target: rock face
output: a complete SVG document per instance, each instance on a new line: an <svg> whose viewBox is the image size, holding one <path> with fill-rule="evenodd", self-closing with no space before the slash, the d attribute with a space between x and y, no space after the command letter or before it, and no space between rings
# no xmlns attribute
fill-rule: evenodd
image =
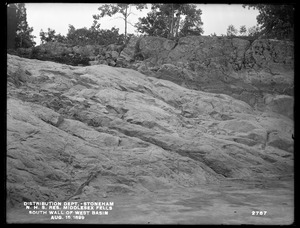
<svg viewBox="0 0 300 228"><path fill-rule="evenodd" d="M101 65L77 67L51 62L27 59L7 54L7 80L7 197L9 205L17 207L24 201L98 200L102 197L117 194L141 194L160 189L197 186L208 183L214 183L226 179L239 178L245 180L284 176L293 174L293 121L291 117L292 101L289 96L273 96L265 97L267 107L265 112L258 111L245 102L226 95L193 90L180 86L177 79L169 81L173 74L166 74L167 80L147 76L135 70ZM228 45L231 51L235 51L234 59L244 61L246 57L241 53L247 53L253 57L254 44L238 40L222 42L219 47L210 46L200 49L191 48L186 38L180 40L178 44L161 39L153 47L141 41L140 50L146 62L161 65L159 71L177 71L180 66L168 65L171 60L177 64L194 64L199 70L205 56L210 55L211 63L205 69L215 69L216 74L212 78L224 76L219 67L229 53L220 53L221 46ZM206 81L199 76L203 72L203 78L210 78L201 70L198 75L194 75L192 70L187 70L186 76L190 74L191 79L185 78L186 83ZM284 73L289 84L289 71L283 71L286 59L278 59L277 77L282 78ZM229 64L225 70L235 73L227 80L256 80L243 77ZM195 40L198 46L209 41L202 37ZM157 45L166 50L160 54L156 50ZM190 49L190 56L180 54ZM154 55L164 56L156 61ZM213 51L208 54L210 47Z"/></svg>
<svg viewBox="0 0 300 228"><path fill-rule="evenodd" d="M147 75L163 79L169 80L187 88L209 92L220 93L229 95L246 102L253 107L259 106L264 101L264 97L270 94L288 95L293 97L294 73L294 47L293 42L273 40L255 40L252 42L237 38L220 37L198 36L181 37L177 42L157 37L144 37L136 41L135 47L131 52L131 58L137 56L140 61L136 69Z"/></svg>

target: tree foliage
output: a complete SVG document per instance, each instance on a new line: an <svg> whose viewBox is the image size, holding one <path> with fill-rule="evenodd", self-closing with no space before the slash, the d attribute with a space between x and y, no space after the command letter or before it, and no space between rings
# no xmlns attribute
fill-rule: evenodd
<svg viewBox="0 0 300 228"><path fill-rule="evenodd" d="M136 25L138 32L152 36L164 37L168 37L169 32L168 29L167 16L160 12L152 11L147 14L147 17L139 18L139 22Z"/></svg>
<svg viewBox="0 0 300 228"><path fill-rule="evenodd" d="M67 43L71 45L77 45L81 46L88 45L106 45L114 43L119 44L124 40L124 35L119 33L119 29L114 27L111 29L106 29L104 30L94 25L89 28L89 29L85 27L83 28L76 29L73 25L69 25L68 34L65 36L56 33L54 29L48 28L48 33L41 30L40 34L40 38L43 43L52 42L56 42Z"/></svg>
<svg viewBox="0 0 300 228"><path fill-rule="evenodd" d="M248 29L248 36L253 37L258 37L261 33L261 29L257 26L253 26L249 28Z"/></svg>
<svg viewBox="0 0 300 228"><path fill-rule="evenodd" d="M94 40L90 38L93 38L93 33L89 31L90 30L85 27L84 28L74 29L76 28L72 25L69 25L69 27L67 35L67 39L68 43L72 44L73 45L80 45L95 44L91 41Z"/></svg>
<svg viewBox="0 0 300 228"><path fill-rule="evenodd" d="M186 16L182 23L181 31L180 32L180 36L195 35L200 35L204 32L202 28L203 23L201 19L201 16L202 12L200 9L196 9L196 5L188 4L183 4L182 7L182 13ZM176 30L176 34L177 36L177 32Z"/></svg>
<svg viewBox="0 0 300 228"><path fill-rule="evenodd" d="M260 27L261 35L267 38L288 39L293 39L294 31L294 5L280 5L258 4L246 4L242 6L244 7L253 8L258 10L259 14L257 17L257 22Z"/></svg>
<svg viewBox="0 0 300 228"><path fill-rule="evenodd" d="M95 24L99 19L104 17L107 16L111 17L116 14L121 14L125 24L125 32L124 36L126 40L127 36L127 31L128 17L132 14L131 10L131 6L135 5L136 9L141 10L145 8L147 8L146 4L105 4L101 6L97 9L101 12L99 14L95 15L93 15L94 21Z"/></svg>
<svg viewBox="0 0 300 228"><path fill-rule="evenodd" d="M201 9L197 9L195 4L152 4L151 10L146 17L140 18L138 23L136 23L136 27L139 32L152 36L159 36L167 38L172 38L185 36L190 35L200 35L203 33L201 17L202 12Z"/></svg>
<svg viewBox="0 0 300 228"><path fill-rule="evenodd" d="M238 31L237 30L234 26L234 24L233 26L232 24L228 26L227 31L227 36L236 36Z"/></svg>
<svg viewBox="0 0 300 228"><path fill-rule="evenodd" d="M247 30L245 25L243 25L241 26L239 31L240 35L246 35L247 34Z"/></svg>
<svg viewBox="0 0 300 228"><path fill-rule="evenodd" d="M17 28L16 32L16 36L15 40L16 48L27 48L32 47L36 44L34 41L35 35L34 37L31 33L33 32L33 28L28 26L27 19L27 15L25 5L24 3L15 3L14 5L16 8Z"/></svg>
<svg viewBox="0 0 300 228"><path fill-rule="evenodd" d="M56 31L54 29L48 28L48 32L43 32L45 31L41 30L39 36L40 34L40 38L42 43L53 42L62 42L62 43L66 42L66 37L60 34L60 33L56 35Z"/></svg>
<svg viewBox="0 0 300 228"><path fill-rule="evenodd" d="M223 34L222 36L226 36L235 37L241 36L245 38L247 37L256 39L261 35L261 31L259 27L257 26L253 26L247 29L245 25L240 26L240 28L241 29L237 30L234 25L229 25L227 29L227 31L226 35Z"/></svg>
<svg viewBox="0 0 300 228"><path fill-rule="evenodd" d="M111 29L100 29L100 27L98 27L92 26L91 28L87 29L86 27L77 29L72 25L69 25L68 33L66 37L66 39L69 44L76 45L97 45L95 44L102 45L106 45L114 43L118 43L118 44L122 42L124 38L124 36L119 34L119 29L114 27Z"/></svg>

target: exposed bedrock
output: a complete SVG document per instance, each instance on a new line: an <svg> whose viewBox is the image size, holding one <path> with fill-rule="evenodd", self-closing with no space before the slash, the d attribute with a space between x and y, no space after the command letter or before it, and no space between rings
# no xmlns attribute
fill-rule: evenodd
<svg viewBox="0 0 300 228"><path fill-rule="evenodd" d="M139 194L159 189L195 186L233 178L249 180L293 175L293 141L292 136L294 128L292 113L293 103L288 95L265 95L265 111L260 111L243 101L225 94L202 92L178 85L179 83L147 76L135 70L101 65L78 67L51 62L27 59L7 54L7 199L10 206L18 206L24 201L84 200L91 201L114 194ZM162 46L166 49L160 70L170 61L175 59L191 64L192 55L196 64L200 64L203 53L208 47L196 50L183 42L190 38L185 38L180 40L176 47L169 41L164 41ZM246 41L223 39L223 44L219 46L212 45L210 54L215 66L207 67L202 71L204 76L211 68L217 74L208 79L212 81L221 75L217 62L228 60L230 52L221 56L220 50L222 45L227 45L229 50L236 50L235 59L247 59L240 53L249 53L255 49ZM237 77L236 81L249 85L246 70L236 71L229 64L225 71L235 73L230 78ZM276 71L282 79L285 74L287 83L291 83L292 79L289 71L282 70L290 63L284 63L279 57ZM193 40L201 48L201 42L214 42L202 37ZM190 55L180 56L181 50L190 50ZM192 79L202 85L198 73ZM153 51L150 47L142 50L145 55ZM150 53L148 62L153 61ZM260 75L270 75L261 71ZM258 88L254 83L250 85Z"/></svg>
<svg viewBox="0 0 300 228"><path fill-rule="evenodd" d="M266 39L250 41L238 38L199 36L181 37L177 42L157 37L146 37L132 40L135 44L128 45L121 53L127 54L127 59L139 59L134 64L135 68L139 71L147 75L168 80L190 89L199 90L209 92L226 94L246 102L252 106L261 110L265 109L264 98L270 94L275 95L284 95L293 96L294 86L294 46L293 42ZM291 116L289 113L294 111L288 110L287 116Z"/></svg>

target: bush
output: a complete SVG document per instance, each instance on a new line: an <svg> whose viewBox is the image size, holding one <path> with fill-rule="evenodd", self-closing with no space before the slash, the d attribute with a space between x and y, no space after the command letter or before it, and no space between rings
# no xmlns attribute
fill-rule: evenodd
<svg viewBox="0 0 300 228"><path fill-rule="evenodd" d="M91 28L90 29L84 28L79 29L75 29L74 26L70 25L68 33L65 42L75 46L76 45L82 46L87 45L104 45L115 44L119 44L123 43L124 39L124 35L123 34L119 35L119 29L113 28L109 30L110 29L104 29L106 30L101 29L99 30Z"/></svg>

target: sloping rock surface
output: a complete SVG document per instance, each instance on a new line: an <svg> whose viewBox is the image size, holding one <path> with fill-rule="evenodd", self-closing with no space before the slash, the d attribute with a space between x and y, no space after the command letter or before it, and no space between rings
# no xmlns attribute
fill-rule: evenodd
<svg viewBox="0 0 300 228"><path fill-rule="evenodd" d="M143 36L145 37L132 37L126 45L111 44L106 46L98 45L75 46L54 42L49 42L34 48L24 49L19 49L17 53L22 57L51 61L72 65L106 65L134 69L146 75L171 81L186 88L190 89L229 95L237 99L244 101L257 110L264 111L272 110L293 119L293 109L278 105L287 98L289 104L293 103L294 85L294 42L270 39L260 39L232 37L204 36L194 36L182 37L175 41L160 37ZM271 104L264 102L271 96L275 99ZM282 95L291 97L282 99Z"/></svg>
<svg viewBox="0 0 300 228"><path fill-rule="evenodd" d="M203 184L214 183L226 179L241 179L246 180L285 176L293 174L293 120L287 116L283 109L277 110L276 103L281 102L288 105L285 101L286 97L267 97L268 110L264 112L256 110L245 102L227 95L191 90L169 81L146 76L136 70L99 65L78 67L43 61L33 60L7 55L7 197L10 206L19 206L24 201L58 201L83 199L90 201L116 194L139 194L161 189L198 186ZM203 51L193 49L190 56L185 59L178 54L183 48L187 48L183 38L176 47L171 42L163 43L164 49L172 51L165 55L166 60L174 58L188 63L195 54L204 55ZM236 51L236 58L244 58L239 51L243 52L251 45L243 42L236 47L235 43L229 42L221 45L228 45ZM215 59L221 62L223 57L216 49ZM145 54L153 52L149 49L143 49Z"/></svg>

